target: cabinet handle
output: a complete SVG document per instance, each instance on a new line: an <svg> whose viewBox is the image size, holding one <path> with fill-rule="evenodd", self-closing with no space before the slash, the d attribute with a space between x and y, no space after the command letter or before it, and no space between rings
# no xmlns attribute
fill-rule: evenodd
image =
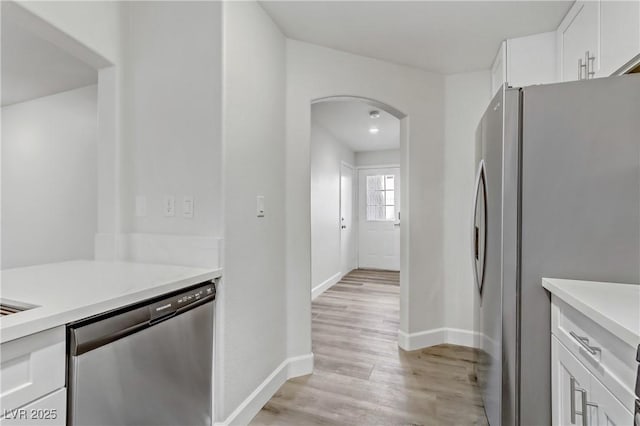
<svg viewBox="0 0 640 426"><path fill-rule="evenodd" d="M587 394L586 390L581 388L577 388L576 390L581 393L581 412L578 414L581 414L582 420L582 426L588 426L587 405Z"/></svg>
<svg viewBox="0 0 640 426"><path fill-rule="evenodd" d="M583 70L586 70L586 64L583 63L583 59L581 57L578 61L578 80L582 80L583 78Z"/></svg>
<svg viewBox="0 0 640 426"><path fill-rule="evenodd" d="M575 424L575 420L576 414L581 415L582 419L582 426L588 426L588 407L598 407L597 403L587 402L587 391L584 389L576 386L576 382L574 377L570 377L570 390L571 394L570 401L570 418L571 424ZM575 395L578 391L581 395L581 412L576 411L575 402Z"/></svg>
<svg viewBox="0 0 640 426"><path fill-rule="evenodd" d="M589 345L589 340L587 337L583 337L576 334L575 332L571 331L570 334L584 349L592 355L596 355L597 353L601 353L601 349L598 347L593 346Z"/></svg>
<svg viewBox="0 0 640 426"><path fill-rule="evenodd" d="M595 75L594 66L595 56L590 56L590 52L586 50L585 55L586 79L592 79Z"/></svg>
<svg viewBox="0 0 640 426"><path fill-rule="evenodd" d="M574 377L570 377L570 418L571 424L575 424L576 411L575 408L575 398L576 386L575 379Z"/></svg>

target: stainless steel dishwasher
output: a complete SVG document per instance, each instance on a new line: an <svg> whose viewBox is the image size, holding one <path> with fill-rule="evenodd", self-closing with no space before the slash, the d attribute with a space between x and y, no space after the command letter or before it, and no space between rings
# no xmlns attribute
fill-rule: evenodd
<svg viewBox="0 0 640 426"><path fill-rule="evenodd" d="M212 424L212 364L215 285L209 282L175 294L164 296L77 322L68 326L69 370L68 425L161 425L184 426Z"/></svg>

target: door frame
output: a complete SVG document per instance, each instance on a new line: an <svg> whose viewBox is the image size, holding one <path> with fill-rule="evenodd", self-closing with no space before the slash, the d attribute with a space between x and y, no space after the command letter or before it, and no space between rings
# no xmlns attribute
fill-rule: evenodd
<svg viewBox="0 0 640 426"><path fill-rule="evenodd" d="M358 195L355 189L355 182L358 170L357 167L341 159L340 164L340 178L339 193L339 209L338 214L341 219L342 215L342 172L344 167L351 169L352 187L352 211L351 216L352 224L352 234L354 239L355 253L355 269L359 267L358 255L359 256L358 232L358 228L353 226L354 220L354 216L357 217L357 212L355 215L358 201ZM342 238L343 240L342 232L340 232L341 261L342 263ZM344 276L351 271L341 271L341 275Z"/></svg>
<svg viewBox="0 0 640 426"><path fill-rule="evenodd" d="M400 282L398 344L402 349L409 349L410 345L407 339L409 327L410 295L410 246L409 242L410 230L410 210L409 171L410 119L409 115L388 103L377 100L374 96L362 96L331 93L332 89L329 93L309 94L308 98L301 100L299 108L306 108L306 112L287 114L294 116L299 115L301 119L300 132L295 136L307 138L307 143L297 155L307 163L307 169L301 171L306 179L310 180L310 138L311 134L310 121L311 106L316 103L338 101L352 101L361 102L385 111L397 118L400 122L400 139L401 211L404 211L405 225L400 228ZM301 288L299 297L308 298L308 303L300 310L299 305L288 305L288 312L305 323L297 325L297 329L301 330L300 335L293 338L294 341L311 351L311 309L312 295L310 253L311 224L310 211L306 222L290 225L300 231L304 231L309 240L302 239L309 250L300 252L293 249L288 249L287 282L292 283L300 280L305 281L309 284ZM300 244L295 244L291 237L286 240L294 247L300 248ZM306 198L305 202L310 206L310 198ZM286 209L293 208L294 203ZM290 110L296 111L297 107ZM292 137L288 135L288 141ZM371 166L360 166L364 168Z"/></svg>
<svg viewBox="0 0 640 426"><path fill-rule="evenodd" d="M360 166L356 166L356 170L355 170L357 178L356 192L355 196L356 198L355 202L357 207L357 213L358 223L356 237L356 263L359 268L360 236L359 234L360 230L360 199L359 176L360 170L375 169L394 168L398 168L401 176L402 176L402 166L398 163L382 163L384 164L364 165ZM401 200L400 207L402 207L402 200L405 194L402 191L402 178L399 193L400 191ZM401 243L400 264L400 273L402 273L402 240Z"/></svg>

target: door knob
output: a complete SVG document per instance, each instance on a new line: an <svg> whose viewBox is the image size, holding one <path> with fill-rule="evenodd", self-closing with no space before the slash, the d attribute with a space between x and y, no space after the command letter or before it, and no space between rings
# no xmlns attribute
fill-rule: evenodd
<svg viewBox="0 0 640 426"><path fill-rule="evenodd" d="M344 225L341 226L342 229L346 229L347 227Z"/></svg>

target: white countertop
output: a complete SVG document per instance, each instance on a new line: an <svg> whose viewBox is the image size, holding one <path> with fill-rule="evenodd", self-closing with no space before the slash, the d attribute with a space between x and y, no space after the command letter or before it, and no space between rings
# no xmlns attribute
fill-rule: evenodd
<svg viewBox="0 0 640 426"><path fill-rule="evenodd" d="M600 325L607 330L635 348L640 344L640 285L558 279L543 278L542 283L543 287L562 300Z"/></svg>
<svg viewBox="0 0 640 426"><path fill-rule="evenodd" d="M0 321L0 343L8 341L137 302L219 277L222 273L221 269L208 269L177 266L123 262L95 261L72 261L11 269L1 271L0 298L39 306L28 310L2 317Z"/></svg>

